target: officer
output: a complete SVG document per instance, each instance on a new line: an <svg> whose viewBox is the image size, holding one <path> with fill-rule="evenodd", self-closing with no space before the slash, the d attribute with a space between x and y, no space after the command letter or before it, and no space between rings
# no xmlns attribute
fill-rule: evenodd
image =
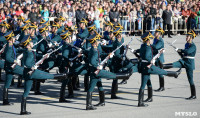
<svg viewBox="0 0 200 118"><path fill-rule="evenodd" d="M8 43L7 44L4 52L5 54L5 65L4 69L6 73L6 79L3 92L3 105L11 105L14 103L10 103L8 100L8 89L10 85L13 78L14 73L15 74L20 75L24 74L23 73L24 68L20 66L18 66L18 65L13 68L12 67L13 64L16 63L16 58L18 51L20 54L21 50L17 50L13 44L14 44L15 40L13 31L10 31L8 32L4 35Z"/></svg>
<svg viewBox="0 0 200 118"><path fill-rule="evenodd" d="M29 24L27 23L25 24L20 27L21 31L20 36L18 40L20 42L23 38L24 36L29 34Z"/></svg>
<svg viewBox="0 0 200 118"><path fill-rule="evenodd" d="M152 46L154 55L156 55L160 49L164 48L164 40L162 39L162 35L166 32L160 27L156 29L155 36ZM159 78L160 88L154 91L158 92L163 91L165 90L164 85L164 77L163 75L159 75ZM161 68L162 68L161 66L164 62L164 55L163 52L157 60L156 59L155 65ZM151 89L153 88L148 88L148 90L151 90L148 92L152 92L152 91Z"/></svg>
<svg viewBox="0 0 200 118"><path fill-rule="evenodd" d="M21 110L20 115L27 115L32 113L26 111L26 98L27 98L29 93L31 89L32 84L34 79L64 79L66 74L57 74L53 75L46 72L41 71L34 67L34 66L36 62L36 57L35 53L32 49L33 47L33 43L31 38L30 35L28 35L24 37L21 42L24 47L25 47L25 52L24 50L23 56L24 66L25 68L23 72L24 79L25 81L24 92L22 96L21 106ZM45 55L43 56L47 56L49 55Z"/></svg>
<svg viewBox="0 0 200 118"><path fill-rule="evenodd" d="M177 78L178 76L181 72L181 70L176 71L166 71L157 67L153 65L152 62L156 61L151 59L153 58L153 54L151 44L151 40L154 38L149 31L142 36L141 37L143 41L143 45L142 43L140 50L139 49L140 53L141 62L139 64L139 71L142 75L142 80L139 92L138 99L138 107L142 107L149 106L143 103L144 91L146 85L147 83L148 88L151 87L152 87L150 79L150 74L167 75L165 76L173 77ZM148 99L152 99L152 94L150 97L148 94ZM148 67L151 63L152 65L153 66Z"/></svg>
<svg viewBox="0 0 200 118"><path fill-rule="evenodd" d="M1 72L3 68L4 70L5 59L4 61L5 55L3 53L5 49L5 47L3 50L4 44L5 46L7 42L5 37L4 36L6 32L7 32L9 28L9 23L8 25L5 21L1 23L0 26L1 30L0 28L0 36L1 34L0 39L0 47L1 51L0 54L1 52L0 57L1 57L0 62L0 82L4 82L4 80L2 80L1 76Z"/></svg>
<svg viewBox="0 0 200 118"><path fill-rule="evenodd" d="M111 31L113 31L113 28L114 24L113 24L109 21L107 22L105 22L105 32L103 34L103 38L107 41L111 40L110 39L109 36Z"/></svg>
<svg viewBox="0 0 200 118"><path fill-rule="evenodd" d="M190 100L196 99L196 92L195 85L193 79L193 71L195 68L195 60L196 50L196 46L193 41L193 40L196 36L195 32L192 30L190 30L187 35L186 38L186 40L185 49L178 49L177 47L176 51L180 54L180 56L183 58L178 61L173 63L165 64L163 66L164 69L173 68L185 68L186 70L187 75L190 86L191 94L192 95L188 98L185 99Z"/></svg>
<svg viewBox="0 0 200 118"><path fill-rule="evenodd" d="M97 109L92 105L92 93L94 89L95 86L97 85L99 91L99 95L100 101L97 105L94 106L105 106L105 97L102 85L101 78L119 79L119 78L123 79L124 78L128 78L130 77L130 73L124 73L126 74L118 73L112 73L108 71L104 70L103 69L102 65L98 65L101 63L101 55L100 51L98 47L99 43L98 38L99 40L99 36L96 34L89 36L89 40L92 45L92 46L89 52L88 56L90 68L90 79L89 89L87 93L86 106L86 110L93 110ZM97 70L100 70L98 74L95 74L96 69ZM113 53L112 53L108 56L112 57L113 55Z"/></svg>
<svg viewBox="0 0 200 118"><path fill-rule="evenodd" d="M89 33L87 27L86 28L88 21L86 19L82 18L82 20L80 22L80 28L78 32L77 37L80 39L77 39L75 45L79 47L80 47L82 42L84 41L82 40L86 40L86 39L89 35Z"/></svg>
<svg viewBox="0 0 200 118"><path fill-rule="evenodd" d="M135 65L129 61L126 57L126 54L124 58L123 56L125 55L123 55L125 50L124 49L126 48L122 47L116 51L111 63L111 67L110 67L112 72L117 73L121 71L130 71L130 73L138 72L138 68L136 63ZM113 50L117 48L119 46L124 42L124 38L122 36L121 32L121 28L119 27L114 31L113 32L116 38L112 45L113 45ZM113 80L111 94L111 99L117 99L120 98L116 96L116 95L118 88L118 80ZM126 79L125 80L126 82Z"/></svg>
<svg viewBox="0 0 200 118"><path fill-rule="evenodd" d="M72 98L74 96L73 93L73 87L71 83L72 83L73 76L75 75L79 76L77 75L85 75L87 72L87 68L89 68L85 65L87 64L82 64L78 61L75 59L79 58L81 53L81 50L74 49L71 45L72 45L71 35L69 31L67 30L61 34L61 36L63 40L62 55L64 58L64 62L63 64L65 68L67 67L69 69L68 78L62 81L62 83L60 93L60 97L59 102L70 102L66 100L65 99L65 88L68 83L68 89L69 93L68 98ZM74 55L74 52L78 52L79 53L78 55ZM77 58L75 58L76 56Z"/></svg>

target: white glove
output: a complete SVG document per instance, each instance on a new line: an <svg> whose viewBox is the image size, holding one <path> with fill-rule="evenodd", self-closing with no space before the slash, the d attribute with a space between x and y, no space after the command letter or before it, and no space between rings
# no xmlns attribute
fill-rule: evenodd
<svg viewBox="0 0 200 118"><path fill-rule="evenodd" d="M155 61L157 60L152 60L152 64L155 65Z"/></svg>
<svg viewBox="0 0 200 118"><path fill-rule="evenodd" d="M70 67L74 66L73 65L73 62L70 62Z"/></svg>
<svg viewBox="0 0 200 118"><path fill-rule="evenodd" d="M178 48L176 48L175 50L177 53L178 49Z"/></svg>
<svg viewBox="0 0 200 118"><path fill-rule="evenodd" d="M126 58L125 57L124 55L122 59L124 62Z"/></svg>
<svg viewBox="0 0 200 118"><path fill-rule="evenodd" d="M20 43L21 42L17 41L13 44L17 45L20 44Z"/></svg>
<svg viewBox="0 0 200 118"><path fill-rule="evenodd" d="M78 51L80 53L82 51L81 47Z"/></svg>
<svg viewBox="0 0 200 118"><path fill-rule="evenodd" d="M20 64L21 60L16 60L17 64Z"/></svg>
<svg viewBox="0 0 200 118"><path fill-rule="evenodd" d="M114 54L115 53L111 53L110 56L110 58L113 58Z"/></svg>
<svg viewBox="0 0 200 118"><path fill-rule="evenodd" d="M106 45L107 43L107 41L103 39L101 43L101 45Z"/></svg>
<svg viewBox="0 0 200 118"><path fill-rule="evenodd" d="M97 67L97 69L102 70L103 68L103 66L101 65Z"/></svg>
<svg viewBox="0 0 200 118"><path fill-rule="evenodd" d="M51 47L52 47L52 43L49 43L48 46Z"/></svg>
<svg viewBox="0 0 200 118"><path fill-rule="evenodd" d="M133 54L135 50L133 49L130 50Z"/></svg>

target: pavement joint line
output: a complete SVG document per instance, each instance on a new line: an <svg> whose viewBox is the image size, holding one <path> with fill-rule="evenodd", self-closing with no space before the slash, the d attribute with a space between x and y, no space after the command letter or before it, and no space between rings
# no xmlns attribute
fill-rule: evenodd
<svg viewBox="0 0 200 118"><path fill-rule="evenodd" d="M43 98L38 98L41 99L49 100L52 99L59 99L59 97L45 97ZM128 93L124 92L120 92L122 93L117 93L117 95L124 94L135 94L139 92L130 92ZM75 98L82 98L86 96L87 95L83 96L75 96ZM100 95L96 94L94 95L91 96L97 97ZM112 95L110 94L105 94L105 96ZM73 98L72 97L72 99L73 99Z"/></svg>

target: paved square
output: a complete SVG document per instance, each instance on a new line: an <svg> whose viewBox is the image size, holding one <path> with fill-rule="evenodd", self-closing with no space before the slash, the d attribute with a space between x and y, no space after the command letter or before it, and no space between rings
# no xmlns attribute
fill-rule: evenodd
<svg viewBox="0 0 200 118"><path fill-rule="evenodd" d="M119 91L117 95L122 98L117 100L110 99L110 91L112 83L112 80L103 79L103 84L106 94L106 107L100 107L94 111L85 111L86 103L86 92L83 92L83 76L79 76L81 85L81 91L75 91L75 99L69 99L73 102L69 103L59 103L58 100L61 83L54 80L49 80L42 84L41 85L41 91L45 93L45 95L39 96L34 95L32 90L27 100L27 111L30 111L32 114L28 116L23 116L19 115L21 106L21 97L23 90L21 87L20 89L16 87L17 81L15 78L15 86L10 87L9 92L9 98L11 102L15 102L13 106L2 106L2 95L3 83L0 83L0 118L15 118L20 117L37 118L151 118L159 118L188 117L185 113L187 112L190 116L200 117L200 99L199 101L200 93L200 40L200 36L197 36L194 41L197 47L197 51L195 61L196 68L194 72L194 81L196 86L197 96L197 100L188 101L184 99L190 96L190 89L186 74L185 69L181 69L183 70L181 74L177 79L173 78L165 77L165 91L161 92L153 92L153 103L148 103L150 107L142 108L137 108L138 100L138 95L139 89L141 82L141 75L137 73L134 73L125 85L119 85ZM180 58L173 48L166 43L165 44L165 63L168 63L176 61ZM185 35L179 36L173 36L173 39L164 38L164 41L172 42L176 39L175 45L179 48L184 48L185 42ZM159 86L159 79L157 75L152 75L151 78L153 89L157 89ZM135 39L134 40L131 45L131 48L138 49L141 43ZM95 90L93 100L93 104L98 103L98 93L96 88ZM127 57L132 58L137 58L133 55L129 51ZM126 43L131 39L129 37L124 39ZM147 96L147 91L145 91L144 100ZM55 69L50 72L55 74L56 70ZM67 89L66 92L67 95Z"/></svg>

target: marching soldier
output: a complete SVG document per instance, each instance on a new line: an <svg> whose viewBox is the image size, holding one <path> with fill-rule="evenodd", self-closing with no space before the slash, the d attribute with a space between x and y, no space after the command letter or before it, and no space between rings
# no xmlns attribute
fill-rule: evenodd
<svg viewBox="0 0 200 118"><path fill-rule="evenodd" d="M33 47L33 43L31 38L30 35L26 35L21 42L22 44L25 48L25 50L23 54L24 68L25 66L23 73L24 79L25 81L24 92L22 96L21 106L21 110L20 115L27 115L32 113L26 111L26 100L31 89L32 84L34 79L61 79L65 78L65 74L55 74L55 75L44 72L39 70L34 66L36 62L36 57L35 53L32 49ZM49 55L45 54L44 57L46 56L48 57Z"/></svg>
<svg viewBox="0 0 200 118"><path fill-rule="evenodd" d="M5 55L3 53L5 49L4 46L5 46L7 42L5 37L4 36L8 30L9 28L9 23L8 25L5 21L1 23L0 26L1 30L0 28L0 35L1 33L0 40L0 50L1 48L0 57L3 59L0 59L0 82L4 82L4 80L2 80L1 75L2 68L3 70L4 68L5 60L4 62Z"/></svg>
<svg viewBox="0 0 200 118"><path fill-rule="evenodd" d="M151 87L152 87L150 78L150 74L167 75L165 76L173 77L177 78L178 76L181 72L181 70L175 71L166 71L157 67L153 65L155 61L154 59L153 61L153 55L151 43L150 43L153 38L154 38L149 31L142 36L141 37L143 41L143 45L142 43L140 50L139 49L140 53L141 62L139 64L139 71L141 74L142 80L139 92L138 99L138 107L144 107L149 106L143 103L144 94L144 90L146 85L148 86L148 89ZM147 99L152 99L152 95L148 95L148 97ZM150 91L149 89L148 92L148 94L150 94L149 91ZM159 54L162 52L158 53ZM152 88L151 90L152 91Z"/></svg>
<svg viewBox="0 0 200 118"><path fill-rule="evenodd" d="M178 61L173 63L165 64L163 66L164 69L175 68L185 68L186 70L187 75L190 86L191 94L192 95L188 98L185 99L190 100L196 99L196 92L195 85L193 79L193 71L195 68L195 60L196 50L196 46L193 41L193 40L196 36L195 32L192 30L190 30L187 35L186 38L186 40L185 49L180 49L176 48L175 50L179 53L179 55L183 58Z"/></svg>
<svg viewBox="0 0 200 118"><path fill-rule="evenodd" d="M98 47L99 43L98 38L99 40L99 36L96 34L89 36L89 40L92 45L91 49L90 49L88 57L89 61L90 69L91 73L90 74L90 79L89 89L87 93L86 106L86 110L93 110L97 109L92 105L92 93L94 89L95 86L97 85L99 92L100 102L96 105L94 106L105 106L105 97L102 85L101 78L119 79L123 79L128 78L130 77L130 73L123 74L121 73L112 73L108 71L104 70L103 69L103 65L99 65L101 62L101 56L102 56ZM115 54L113 52L109 54L109 57L111 57ZM99 73L96 73L97 70L99 70Z"/></svg>
<svg viewBox="0 0 200 118"><path fill-rule="evenodd" d="M137 64L135 65L129 61L126 57L126 53L124 56L125 50L125 48L123 47L122 47L116 51L111 63L112 67L111 65L111 71L115 73L122 71L130 71L131 73L138 72L138 69ZM121 32L121 28L116 28L115 32L114 30L113 32L116 38L115 39L115 40L112 45L113 45L113 50L115 49L124 42L124 38L122 36ZM116 95L118 88L118 80L113 80L111 94L111 99L117 99L120 98L116 96ZM127 49L128 47L126 46ZM125 80L126 82L126 79Z"/></svg>
<svg viewBox="0 0 200 118"><path fill-rule="evenodd" d="M86 40L86 39L89 35L89 33L87 27L86 28L88 21L87 20L83 18L80 22L80 28L78 33L77 36L79 39L77 39L75 45L79 47L80 47L82 42L85 40Z"/></svg>
<svg viewBox="0 0 200 118"><path fill-rule="evenodd" d="M156 55L160 49L164 48L164 42L162 38L162 36L165 32L164 31L160 26L157 30L156 28L155 36L152 46L154 55ZM163 91L165 90L164 85L164 76L162 75L158 75L159 77L160 88L154 91L158 92ZM155 65L161 68L162 68L161 66L164 62L164 54L162 53L158 59L156 61ZM152 88L147 89L150 90L149 92L151 93L151 90Z"/></svg>
<svg viewBox="0 0 200 118"><path fill-rule="evenodd" d="M13 78L14 73L15 74L20 75L24 74L23 73L24 68L20 66L18 66L18 65L13 68L12 66L14 63L18 63L16 61L17 52L20 52L20 50L17 50L13 44L14 44L15 40L13 31L10 31L8 32L4 35L8 43L7 44L4 52L5 54L5 65L4 69L6 73L6 79L3 92L3 105L11 105L14 103L10 103L8 100L8 89L10 85Z"/></svg>

